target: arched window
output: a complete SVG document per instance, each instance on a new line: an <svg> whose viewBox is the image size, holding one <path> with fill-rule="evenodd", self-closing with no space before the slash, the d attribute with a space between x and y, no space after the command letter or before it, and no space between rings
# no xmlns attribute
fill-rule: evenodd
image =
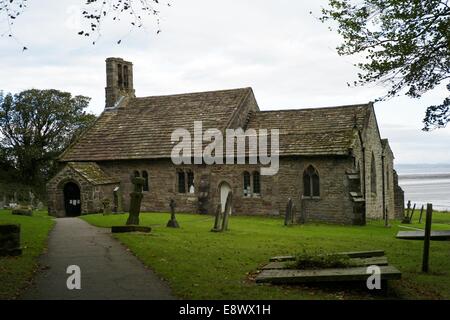
<svg viewBox="0 0 450 320"><path fill-rule="evenodd" d="M260 180L260 176L259 172L255 171L254 173L253 171L253 194L260 194L261 192Z"/></svg>
<svg viewBox="0 0 450 320"><path fill-rule="evenodd" d="M129 86L129 75L128 66L126 65L124 66L123 67L123 82L124 88L128 88Z"/></svg>
<svg viewBox="0 0 450 320"><path fill-rule="evenodd" d="M134 171L134 177L140 177L140 175L139 171Z"/></svg>
<svg viewBox="0 0 450 320"><path fill-rule="evenodd" d="M177 172L178 178L178 192L181 193L186 193L186 185L185 172L183 171L179 171Z"/></svg>
<svg viewBox="0 0 450 320"><path fill-rule="evenodd" d="M375 158L373 153L372 152L371 167L371 192L373 193L377 193L377 184L376 167Z"/></svg>
<svg viewBox="0 0 450 320"><path fill-rule="evenodd" d="M247 197L251 196L251 182L250 173L246 171L243 174L243 188L244 196Z"/></svg>
<svg viewBox="0 0 450 320"><path fill-rule="evenodd" d="M386 169L386 180L387 190L391 189L390 188L390 176L389 172L390 174L389 164Z"/></svg>
<svg viewBox="0 0 450 320"><path fill-rule="evenodd" d="M195 193L194 177L194 173L192 171L188 171L187 174L187 180L188 192L191 193Z"/></svg>
<svg viewBox="0 0 450 320"><path fill-rule="evenodd" d="M148 175L147 171L143 171L142 174L142 176L144 179L143 191L149 191L149 184Z"/></svg>
<svg viewBox="0 0 450 320"><path fill-rule="evenodd" d="M306 169L303 174L304 191L303 194L306 197L319 197L320 195L320 182L319 175L316 169L311 165L306 168Z"/></svg>

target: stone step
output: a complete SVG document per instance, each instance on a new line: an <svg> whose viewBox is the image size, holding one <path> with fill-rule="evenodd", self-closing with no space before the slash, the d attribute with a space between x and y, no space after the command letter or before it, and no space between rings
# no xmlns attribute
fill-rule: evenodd
<svg viewBox="0 0 450 320"><path fill-rule="evenodd" d="M352 258L351 257L350 262L358 266L372 266L370 265L384 266L388 265L388 260L386 256L379 256L377 257L356 258ZM293 261L273 261L261 268L264 270L281 269L287 269L288 264Z"/></svg>
<svg viewBox="0 0 450 320"><path fill-rule="evenodd" d="M360 177L359 173L352 174L348 174L347 172L347 175L348 179L353 180L359 180L360 178Z"/></svg>
<svg viewBox="0 0 450 320"><path fill-rule="evenodd" d="M256 278L256 283L291 284L313 282L329 282L352 281L366 281L370 275L367 271L367 267L356 267L354 268L337 268L329 269L307 270L263 270ZM401 272L393 266L380 266L380 274L381 280L386 280L401 279Z"/></svg>
<svg viewBox="0 0 450 320"><path fill-rule="evenodd" d="M350 195L355 198L359 198L363 197L363 194L360 192L350 192Z"/></svg>
<svg viewBox="0 0 450 320"><path fill-rule="evenodd" d="M337 253L335 254L341 255L345 255L351 258L359 258L380 257L385 255L385 254L384 250L373 250L371 251L361 251L343 252ZM290 256L278 256L273 257L268 261L291 261L296 260L294 256L288 255Z"/></svg>

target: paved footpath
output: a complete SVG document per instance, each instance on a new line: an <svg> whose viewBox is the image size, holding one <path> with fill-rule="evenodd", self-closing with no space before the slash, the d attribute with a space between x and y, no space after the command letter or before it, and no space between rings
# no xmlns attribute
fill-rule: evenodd
<svg viewBox="0 0 450 320"><path fill-rule="evenodd" d="M137 299L141 300L160 299L174 299L167 284L148 269L120 243L111 237L109 229L95 227L78 218L59 218L50 234L47 253L40 258L40 263L43 268L37 275L32 286L25 293L21 299ZM65 273L69 265L78 265L81 269L81 290L68 290L66 283L70 274Z"/></svg>

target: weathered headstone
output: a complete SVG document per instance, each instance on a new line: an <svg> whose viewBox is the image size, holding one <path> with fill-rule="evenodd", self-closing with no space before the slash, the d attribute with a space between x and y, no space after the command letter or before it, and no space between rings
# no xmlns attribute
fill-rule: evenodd
<svg viewBox="0 0 450 320"><path fill-rule="evenodd" d="M405 224L409 224L411 223L410 216L411 205L411 201L409 200L407 204L407 209L405 214L404 212L403 218L401 222L401 223Z"/></svg>
<svg viewBox="0 0 450 320"><path fill-rule="evenodd" d="M209 188L209 184L207 176L202 176L200 182L199 186L198 203L198 209L200 214L208 214L208 208Z"/></svg>
<svg viewBox="0 0 450 320"><path fill-rule="evenodd" d="M112 213L111 208L111 202L109 198L104 198L102 201L103 211L103 215L108 215Z"/></svg>
<svg viewBox="0 0 450 320"><path fill-rule="evenodd" d="M139 225L139 217L141 205L141 203L143 196L142 192L145 181L145 179L140 177L136 177L132 176L131 181L134 186L134 191L130 193L130 204L129 215L128 219L126 223L128 225Z"/></svg>
<svg viewBox="0 0 450 320"><path fill-rule="evenodd" d="M12 209L11 213L13 214L11 215L31 216L33 215L33 211L31 207L27 206L21 206L23 205L19 206L18 206Z"/></svg>
<svg viewBox="0 0 450 320"><path fill-rule="evenodd" d="M223 218L222 222L221 231L226 231L228 230L228 226L229 216L230 216L232 212L233 198L233 194L230 190L226 199L225 209L223 213Z"/></svg>
<svg viewBox="0 0 450 320"><path fill-rule="evenodd" d="M171 199L169 204L171 213L171 217L167 224L167 227L174 228L179 228L179 225L176 219L175 212L176 203L175 202L173 199Z"/></svg>
<svg viewBox="0 0 450 320"><path fill-rule="evenodd" d="M32 208L36 207L34 205L34 201L35 197L33 193L34 192L29 191L29 204L31 208Z"/></svg>
<svg viewBox="0 0 450 320"><path fill-rule="evenodd" d="M0 256L15 256L19 255L23 252L20 247L20 225L12 224L5 224L0 226Z"/></svg>
<svg viewBox="0 0 450 320"><path fill-rule="evenodd" d="M289 198L288 201L286 208L285 217L284 225L286 226L292 224L293 222L293 203L291 198Z"/></svg>
<svg viewBox="0 0 450 320"><path fill-rule="evenodd" d="M117 187L113 190L113 197L114 201L113 210L114 213L122 212L122 205L120 189L121 188Z"/></svg>
<svg viewBox="0 0 450 320"><path fill-rule="evenodd" d="M216 232L220 232L221 230L222 217L221 204L218 204L216 208L215 217L215 221L213 229L210 231Z"/></svg>

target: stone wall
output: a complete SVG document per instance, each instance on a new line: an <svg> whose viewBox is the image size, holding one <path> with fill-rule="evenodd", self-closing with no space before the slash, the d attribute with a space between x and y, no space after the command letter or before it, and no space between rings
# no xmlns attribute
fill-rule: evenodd
<svg viewBox="0 0 450 320"><path fill-rule="evenodd" d="M261 176L261 194L245 198L243 190L243 172L247 171L251 173L260 169L258 165L216 165L212 166L198 165L173 166L170 160L146 160L106 162L99 163L102 169L110 176L118 177L121 181L120 186L125 211L129 208L129 194L133 188L129 177L135 171L147 171L149 178L149 191L143 193L142 210L155 212L168 212L171 197L177 202L177 212L198 212L198 203L197 192L199 188L200 177L205 176L209 181L210 188L209 192L208 211L212 214L219 201L219 185L223 182L227 182L232 188L234 195L234 213L249 215L277 215L284 214L285 207L289 197L293 199L296 209L297 219L303 213L308 221L322 221L338 223L351 223L353 218L353 209L348 190L348 182L345 174L346 170L352 167L353 163L351 157L329 157L299 158L282 158L280 162L280 172L274 176ZM302 199L303 189L302 175L304 169L312 164L318 171L320 176L320 199ZM177 170L190 170L194 172L195 182L195 193L179 194L177 187Z"/></svg>
<svg viewBox="0 0 450 320"><path fill-rule="evenodd" d="M383 216L383 209L382 194L383 190L382 183L382 159L383 150L374 111L371 112L368 123L367 128L363 134L363 138L365 149L365 188L366 210L366 218L381 219ZM375 160L376 184L376 189L372 191L371 184L371 170L372 154Z"/></svg>
<svg viewBox="0 0 450 320"><path fill-rule="evenodd" d="M102 201L104 198L108 198L112 204L113 202L113 189L118 185L114 184L98 185L93 185L83 177L68 166L63 166L59 173L47 183L48 205L49 214L56 217L66 217L64 199L64 187L66 183L73 182L80 188L81 214L96 213L101 212L103 208Z"/></svg>

